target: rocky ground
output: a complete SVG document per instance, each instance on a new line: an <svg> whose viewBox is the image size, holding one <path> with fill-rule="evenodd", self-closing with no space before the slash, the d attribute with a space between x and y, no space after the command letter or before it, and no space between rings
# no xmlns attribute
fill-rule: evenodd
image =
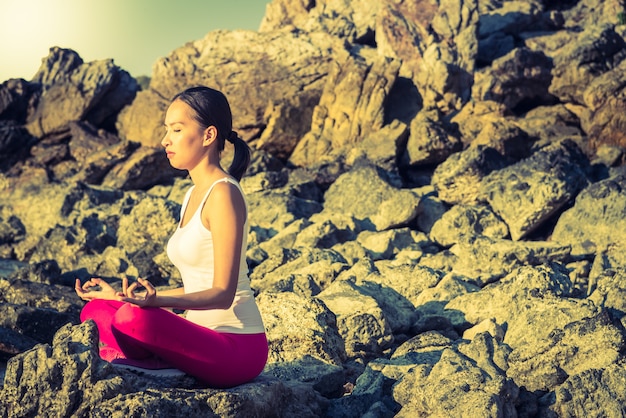
<svg viewBox="0 0 626 418"><path fill-rule="evenodd" d="M273 0L258 31L214 31L155 62L148 88L140 88L135 78L109 60L85 63L74 51L53 47L33 80L13 79L0 84L0 347L1 375L0 417L63 416L118 417L137 416L426 417L620 417L626 414L625 326L626 322L626 89L626 17L620 0L442 1L331 0L298 3ZM249 201L251 227L247 254L251 279L267 329L271 355L265 371L254 382L224 391L203 387L190 378L151 379L112 367L97 356L97 331L92 323L79 324L80 302L72 290L74 278L103 277L118 286L121 276L146 277L162 289L181 282L163 250L175 227L183 195L191 183L184 173L171 169L159 146L163 113L172 94L195 83L222 88L232 103L236 128L254 149L253 162L242 183Z"/></svg>

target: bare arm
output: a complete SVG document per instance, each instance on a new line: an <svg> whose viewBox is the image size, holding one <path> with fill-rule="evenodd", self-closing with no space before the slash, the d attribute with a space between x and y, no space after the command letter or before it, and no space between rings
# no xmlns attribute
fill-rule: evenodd
<svg viewBox="0 0 626 418"><path fill-rule="evenodd" d="M202 211L203 223L210 228L214 244L214 272L213 287L199 292L187 293L158 292L148 281L141 279L129 286L122 300L142 306L153 306L191 310L216 309L225 309L231 306L236 291L239 273L241 252L246 214L245 202L239 190L232 184L225 182L216 184L207 201ZM145 287L146 293L142 296L138 296L133 293L140 286Z"/></svg>

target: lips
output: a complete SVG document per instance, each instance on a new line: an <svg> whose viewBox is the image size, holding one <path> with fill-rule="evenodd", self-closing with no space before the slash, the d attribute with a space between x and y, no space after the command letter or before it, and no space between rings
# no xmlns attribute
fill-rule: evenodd
<svg viewBox="0 0 626 418"><path fill-rule="evenodd" d="M171 158L175 153L171 151L166 151L166 156L169 158Z"/></svg>

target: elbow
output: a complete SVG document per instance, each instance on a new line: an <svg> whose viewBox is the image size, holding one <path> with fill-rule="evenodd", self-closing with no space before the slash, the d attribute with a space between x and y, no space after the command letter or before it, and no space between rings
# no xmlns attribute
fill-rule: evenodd
<svg viewBox="0 0 626 418"><path fill-rule="evenodd" d="M216 298L214 308L217 309L229 309L232 305L234 301L235 295L235 291L231 291L225 290L220 293L220 297Z"/></svg>

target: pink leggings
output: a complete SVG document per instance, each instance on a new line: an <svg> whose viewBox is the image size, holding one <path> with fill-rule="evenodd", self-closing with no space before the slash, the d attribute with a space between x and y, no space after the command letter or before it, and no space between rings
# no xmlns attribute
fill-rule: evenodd
<svg viewBox="0 0 626 418"><path fill-rule="evenodd" d="M265 334L246 334L224 333L205 328L167 310L159 308L141 308L131 304L115 301L95 299L85 305L80 316L81 321L94 320L99 331L101 345L100 354L104 360L111 361L126 359L120 362L146 368L156 368L173 367L179 369L213 387L225 388L235 386L250 381L260 374L266 364L268 352L268 346Z"/></svg>

